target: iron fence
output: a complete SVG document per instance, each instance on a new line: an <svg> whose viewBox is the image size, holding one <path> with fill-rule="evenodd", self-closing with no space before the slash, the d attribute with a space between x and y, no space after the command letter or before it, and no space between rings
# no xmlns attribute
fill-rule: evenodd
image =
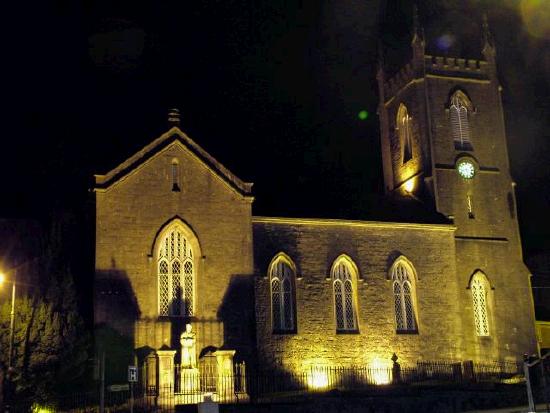
<svg viewBox="0 0 550 413"><path fill-rule="evenodd" d="M435 361L422 361L413 366L401 367L396 363L387 367L358 366L350 367L328 366L314 366L299 372L251 369L246 370L244 364L235 366L233 374L219 374L215 369L201 368L195 384L187 389L184 385L186 372L178 367L175 369L173 385L161 386L147 382L136 383L131 391L122 385L114 392L112 386L106 388L104 394L105 407L107 412L129 411L131 404L134 412L149 411L174 411L176 406L200 403L207 396L220 403L256 403L279 399L290 399L318 392L324 392L336 389L343 391L363 391L367 393L376 393L388 388L397 389L406 386L458 384L492 382L504 382L518 376L521 367L514 363L499 362L489 363ZM99 390L59 398L55 404L55 410L66 412L97 412L99 404Z"/></svg>

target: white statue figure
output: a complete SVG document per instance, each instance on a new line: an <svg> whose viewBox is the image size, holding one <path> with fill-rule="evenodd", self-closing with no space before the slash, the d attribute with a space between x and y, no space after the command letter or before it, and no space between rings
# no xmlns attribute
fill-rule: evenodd
<svg viewBox="0 0 550 413"><path fill-rule="evenodd" d="M196 368L196 350L195 352L196 334L192 330L191 324L186 324L185 330L180 337L180 341L182 348L181 368Z"/></svg>

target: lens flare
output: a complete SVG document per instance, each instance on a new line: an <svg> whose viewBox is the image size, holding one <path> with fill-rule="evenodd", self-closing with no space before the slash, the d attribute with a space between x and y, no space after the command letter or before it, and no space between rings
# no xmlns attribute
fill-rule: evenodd
<svg viewBox="0 0 550 413"><path fill-rule="evenodd" d="M369 115L368 111L364 110L361 110L358 114L358 118L361 120L365 120L367 119Z"/></svg>
<svg viewBox="0 0 550 413"><path fill-rule="evenodd" d="M539 38L550 39L550 1L546 0L522 0L520 3L520 12L527 31L533 36Z"/></svg>
<svg viewBox="0 0 550 413"><path fill-rule="evenodd" d="M440 50L445 51L449 50L451 48L455 41L455 37L449 34L445 34L436 39L436 44L437 46Z"/></svg>

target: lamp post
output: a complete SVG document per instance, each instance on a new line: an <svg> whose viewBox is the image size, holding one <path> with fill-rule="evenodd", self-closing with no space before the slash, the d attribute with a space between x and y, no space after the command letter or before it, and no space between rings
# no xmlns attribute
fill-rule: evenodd
<svg viewBox="0 0 550 413"><path fill-rule="evenodd" d="M3 399L4 404L3 408L8 409L5 411L11 411L11 405L13 398L13 385L12 378L13 373L12 360L14 333L15 298L16 290L16 270L12 270L13 278L11 281L12 285L10 321L9 347L8 356L8 364L7 375L5 376L6 384L6 388L4 386L5 394L3 390ZM6 276L2 273L0 273L0 285L6 283Z"/></svg>
<svg viewBox="0 0 550 413"><path fill-rule="evenodd" d="M16 277L16 270L13 271L12 290L11 304L10 321L10 331L9 340L8 363L8 371L10 371L12 364L13 343L14 333L14 325L15 305L16 283L15 281ZM4 274L0 273L0 284L6 283L6 278Z"/></svg>

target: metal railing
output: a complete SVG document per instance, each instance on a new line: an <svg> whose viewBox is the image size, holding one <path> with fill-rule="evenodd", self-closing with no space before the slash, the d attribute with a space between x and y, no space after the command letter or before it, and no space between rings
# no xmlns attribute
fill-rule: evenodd
<svg viewBox="0 0 550 413"><path fill-rule="evenodd" d="M231 375L221 375L213 368L200 368L196 387L189 389L182 388L182 379L185 375L177 365L174 374L174 385L163 386L147 383L135 383L132 399L130 390L112 391L113 385L105 389L105 406L109 412L128 411L131 403L135 412L156 410L163 411L174 411L176 406L202 402L205 396L221 403L255 403L281 399L289 400L313 393L329 391L335 389L342 391L362 391L366 394L384 392L388 387L398 389L403 386L418 385L436 386L441 385L491 382L502 383L521 374L521 367L515 363L499 362L487 363L436 361L422 361L413 366L401 367L396 363L387 367L376 368L369 366L342 367L338 366L313 366L304 371L298 372L252 369L247 369L244 364L236 364ZM99 391L93 391L59 398L55 403L56 410L71 412L96 412L99 404Z"/></svg>

